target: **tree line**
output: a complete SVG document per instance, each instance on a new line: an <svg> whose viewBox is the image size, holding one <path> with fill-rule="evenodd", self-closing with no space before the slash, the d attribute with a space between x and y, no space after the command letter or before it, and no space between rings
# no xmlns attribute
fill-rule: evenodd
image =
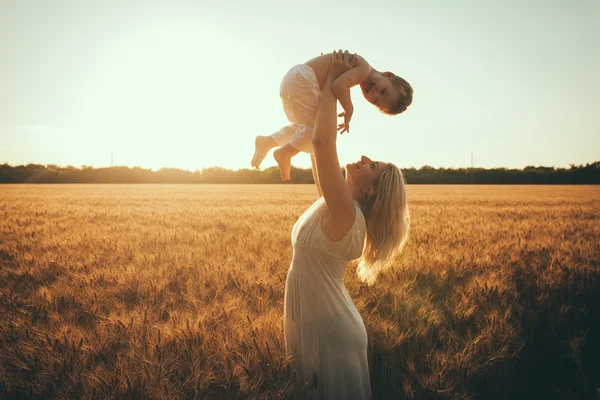
<svg viewBox="0 0 600 400"><path fill-rule="evenodd" d="M139 167L118 166L114 167L95 168L88 166L81 167L32 164L13 166L6 164L0 165L0 183L216 183L271 184L282 183L277 166L261 170L249 169L232 170L219 167L212 167L194 171L172 168L162 168L156 171ZM600 184L600 161L583 165L572 165L568 168L542 167L528 166L522 169L495 168L491 169L475 168L435 168L426 165L418 169L412 167L401 169L408 184L586 184ZM303 184L314 183L311 169L305 169L292 167L290 183Z"/></svg>

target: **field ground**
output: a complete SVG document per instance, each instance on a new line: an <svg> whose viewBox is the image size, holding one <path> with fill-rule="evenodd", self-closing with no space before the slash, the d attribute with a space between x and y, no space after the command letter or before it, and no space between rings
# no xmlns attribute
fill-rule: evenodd
<svg viewBox="0 0 600 400"><path fill-rule="evenodd" d="M285 358L282 315L285 278L291 258L290 229L297 218L316 198L311 185L1 185L0 194L0 398L109 398L289 398L295 385ZM364 320L369 337L369 360L374 398L441 399L596 399L600 376L600 186L408 186L412 221L409 241L395 268L372 286L362 285L348 267L346 286Z"/></svg>

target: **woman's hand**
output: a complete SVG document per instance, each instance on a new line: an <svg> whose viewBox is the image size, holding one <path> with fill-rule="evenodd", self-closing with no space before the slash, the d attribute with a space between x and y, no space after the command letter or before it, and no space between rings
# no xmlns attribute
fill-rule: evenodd
<svg viewBox="0 0 600 400"><path fill-rule="evenodd" d="M332 82L345 72L350 69L357 65L358 61L358 57L354 54L350 54L347 50L342 52L341 48L339 51L333 51L327 78L331 78Z"/></svg>

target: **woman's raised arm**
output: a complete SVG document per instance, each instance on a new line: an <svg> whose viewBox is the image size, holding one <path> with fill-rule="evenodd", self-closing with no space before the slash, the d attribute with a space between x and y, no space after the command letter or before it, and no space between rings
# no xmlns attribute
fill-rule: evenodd
<svg viewBox="0 0 600 400"><path fill-rule="evenodd" d="M338 224L340 230L346 232L353 222L355 217L355 211L352 196L342 174L337 152L336 142L337 138L337 100L332 89L332 85L336 78L356 64L356 58L346 52L344 53L334 51L316 117L313 132L313 144L317 167L318 180L328 209L334 223Z"/></svg>
<svg viewBox="0 0 600 400"><path fill-rule="evenodd" d="M316 162L316 158L314 154L311 154L311 158L312 170L313 178L316 186L317 192L319 197L323 196L318 176L317 166Z"/></svg>

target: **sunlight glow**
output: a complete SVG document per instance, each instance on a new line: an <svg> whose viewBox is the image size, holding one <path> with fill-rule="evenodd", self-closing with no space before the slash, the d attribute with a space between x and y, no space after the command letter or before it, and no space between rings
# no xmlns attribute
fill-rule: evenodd
<svg viewBox="0 0 600 400"><path fill-rule="evenodd" d="M322 15L301 9L293 19L284 5L233 3L229 6L179 3L141 6L131 4L117 8L108 5L71 2L61 9L40 1L35 6L19 3L10 9L0 5L0 38L21 37L21 43L0 39L0 49L6 58L0 68L0 85L9 96L0 97L0 162L107 166L113 150L115 164L149 168L174 167L194 170L217 165L233 169L250 167L255 135L268 135L288 123L279 96L279 82L290 67L341 46L364 56L377 70L390 70L407 79L415 89L414 102L405 113L390 119L365 102L357 88L351 90L355 108L351 134L339 137L338 145L341 162L355 161L363 154L405 166L466 167L473 151L478 167L541 165L563 166L594 161L600 146L595 105L600 103L600 53L591 51L600 32L596 22L600 9L597 2L581 3L577 7L556 1L542 11L535 5L519 4L521 19L514 20L513 6L483 7L404 7L393 2L386 6L387 15L404 15L407 24L383 24L376 33L352 28L367 11L365 5L353 4L343 11L332 4L323 4ZM309 157L303 154L293 159L294 166L310 167ZM269 154L261 167L276 165ZM561 82L561 90L547 83ZM308 20L315 29L306 29ZM532 18L542 12L545 18Z"/></svg>

